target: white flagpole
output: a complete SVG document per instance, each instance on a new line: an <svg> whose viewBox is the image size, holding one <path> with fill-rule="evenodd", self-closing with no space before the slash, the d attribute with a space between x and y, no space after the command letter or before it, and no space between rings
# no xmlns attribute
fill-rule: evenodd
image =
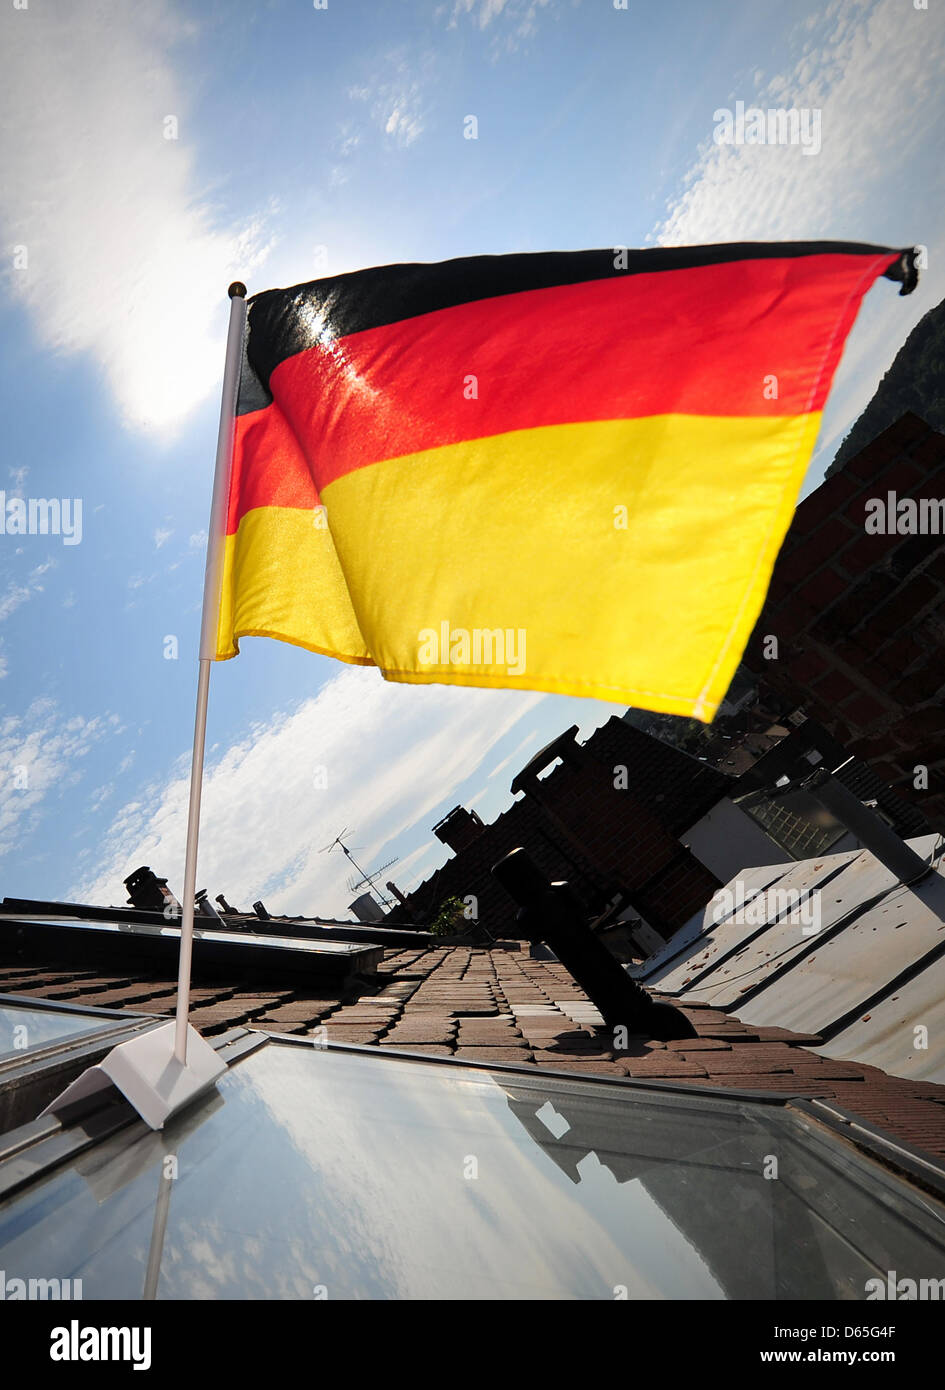
<svg viewBox="0 0 945 1390"><path fill-rule="evenodd" d="M186 1064L198 837L210 671L215 656L226 530L226 520L235 418L246 313L246 287L235 281L228 290L231 301L208 540L199 653L199 668L186 844L174 1051L176 1057L182 1065Z"/></svg>

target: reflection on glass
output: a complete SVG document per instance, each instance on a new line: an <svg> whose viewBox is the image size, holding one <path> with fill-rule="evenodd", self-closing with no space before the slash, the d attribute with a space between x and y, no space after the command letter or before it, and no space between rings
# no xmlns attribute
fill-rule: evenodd
<svg viewBox="0 0 945 1390"><path fill-rule="evenodd" d="M72 1036L93 1032L101 1028L114 1026L114 1020L64 1010L38 1009L2 1002L0 1006L0 1061L6 1061Z"/></svg>
<svg viewBox="0 0 945 1390"><path fill-rule="evenodd" d="M945 1227L937 1205L819 1129L771 1107L542 1077L512 1076L271 1043L232 1067L214 1094L155 1134L117 1135L0 1206L0 1263L9 1277L41 1269L47 1277L82 1278L84 1298L409 1299L718 1298L863 1299L871 1277L942 1277Z"/></svg>

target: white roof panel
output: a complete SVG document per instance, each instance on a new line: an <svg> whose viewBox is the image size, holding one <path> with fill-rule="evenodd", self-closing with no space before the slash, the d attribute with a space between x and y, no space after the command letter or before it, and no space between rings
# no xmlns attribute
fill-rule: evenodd
<svg viewBox="0 0 945 1390"><path fill-rule="evenodd" d="M741 898L747 910L736 915L746 920L711 922L712 904L682 930L690 937L679 954L679 934L637 973L649 987L681 999L735 1012L742 1023L824 1036L823 1055L871 1064L895 1075L945 1083L945 877L941 835L928 835L908 842L922 858L937 857L937 872L908 888L866 850L784 865L781 872L761 868L741 877ZM818 896L821 929L814 933L786 907L785 891ZM734 896L739 881L734 879L712 901ZM754 918L763 904L770 920L760 925Z"/></svg>
<svg viewBox="0 0 945 1390"><path fill-rule="evenodd" d="M870 1007L828 1043L814 1050L835 1059L854 1060L878 1067L888 1073L907 1078L945 1084L945 960L939 958L914 978L897 988L890 997Z"/></svg>
<svg viewBox="0 0 945 1390"><path fill-rule="evenodd" d="M743 991L734 981L776 952L797 945L807 946L812 938L801 935L800 925L788 921L782 927L775 923L765 928L761 901L750 902L752 895L746 878L731 880L726 889L734 898L740 882L744 908L707 929L684 960L676 961L664 974L647 978L646 983L666 992L686 992L690 999L728 1008L737 1001ZM783 895L790 894L788 901L806 900L809 895L833 883L863 852L855 851L791 863L773 885L761 886L761 891L784 901ZM826 909L827 899L822 899L822 907ZM718 893L712 903L721 899Z"/></svg>

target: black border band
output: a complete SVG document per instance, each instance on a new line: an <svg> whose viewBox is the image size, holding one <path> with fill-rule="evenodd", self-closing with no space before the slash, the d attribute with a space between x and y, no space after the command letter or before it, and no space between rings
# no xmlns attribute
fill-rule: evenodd
<svg viewBox="0 0 945 1390"><path fill-rule="evenodd" d="M437 263L404 263L366 269L254 295L248 301L247 353L241 380L238 414L260 409L272 402L267 387L272 373L281 362L312 347L323 333L333 339L482 299L583 282L747 260L783 259L826 254L895 255L896 249L851 241L723 243L705 246L525 253L459 258ZM917 280L914 250L899 251L899 260L885 272L887 277L902 282L902 293L910 293Z"/></svg>

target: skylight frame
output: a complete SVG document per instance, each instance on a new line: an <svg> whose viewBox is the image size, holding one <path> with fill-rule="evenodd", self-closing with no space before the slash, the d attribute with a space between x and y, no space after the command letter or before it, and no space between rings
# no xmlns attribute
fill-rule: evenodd
<svg viewBox="0 0 945 1390"><path fill-rule="evenodd" d="M353 920L278 915L263 920L251 912L221 913L216 929L249 936L285 936L293 940L299 936L314 940L337 940L362 945L382 945L397 948L424 945L439 949L445 945L467 943L471 938L471 933L460 933L447 937L440 937L419 928L415 930L407 925L364 924ZM68 925L75 922L110 923L128 926L174 926L177 919L167 919L160 910L106 907L48 900L37 900L6 897L0 901L0 922L15 921L20 924ZM211 927L211 919L199 916L195 921L195 931ZM504 949L512 949L512 941L507 941Z"/></svg>
<svg viewBox="0 0 945 1390"><path fill-rule="evenodd" d="M33 1063L72 1048L77 1044L99 1039L106 1040L127 1030L129 1023L157 1022L159 1015L90 1006L32 996L0 992L0 1015L6 1009L59 1016L76 1017L77 1023L86 1018L89 1026L78 1026L74 1032L61 1035L47 1042L6 1055L0 1054L0 1087L8 1077L20 1071L24 1063ZM92 1026L93 1020L102 1020L98 1027Z"/></svg>
<svg viewBox="0 0 945 1390"><path fill-rule="evenodd" d="M13 1009L25 1008L32 1013L45 1012L74 1017L77 1029L34 1047L16 1051L0 1060L0 1155L4 1153L7 1138L35 1116L86 1068L97 1064L116 1046L155 1028L167 1021L158 1014L90 1006L10 994L0 994L0 1011L6 1005Z"/></svg>
<svg viewBox="0 0 945 1390"><path fill-rule="evenodd" d="M46 1177L62 1165L122 1129L134 1126L141 1133L147 1133L147 1128L134 1108L115 1090L99 1091L61 1114L40 1115L14 1129L0 1134L0 1204L23 1188ZM239 1027L208 1040L228 1066L265 1044L266 1036ZM90 1056L75 1056L74 1060L92 1065L107 1049L94 1049ZM167 1020L145 1017L144 1022L153 1027ZM81 1043L75 1050L80 1053L86 1050ZM116 1041L124 1041L125 1037L119 1035Z"/></svg>
<svg viewBox="0 0 945 1390"><path fill-rule="evenodd" d="M610 1102L615 1102L619 1091L638 1097L645 1113L647 1095L654 1104L661 1092L678 1119L699 1124L701 1111L707 1124L721 1124L722 1139L731 1124L769 1124L750 1102L758 1100L778 1108L771 1120L773 1140L779 1135L797 1149L805 1146L805 1131L814 1130L815 1155L844 1183L852 1183L870 1197L870 1169L875 1165L877 1178L888 1188L889 1210L895 1220L909 1222L909 1213L895 1210L905 1197L907 1207L916 1202L916 1184L882 1153L861 1153L850 1173L851 1147L822 1114L812 1113L805 1104L805 1115L798 1114L792 1098L730 1090L721 1091L674 1082L645 1081L547 1070L518 1064L476 1063L421 1054L401 1054L356 1044L316 1044L309 1038L236 1029L212 1042L223 1059L234 1063L274 1042L279 1053L290 1043L295 1048L353 1054L372 1059L374 1087L378 1086L377 1068L401 1063L404 1068L421 1062L429 1072L430 1066L450 1067L443 1080L450 1075L461 1081L482 1070L502 1081L516 1083L508 1093L528 1105L527 1092L532 1087L567 1115L569 1094L576 1104L603 1086ZM37 1183L100 1143L109 1142L108 1163L119 1176L125 1172L123 1154L112 1142L119 1131L128 1130L121 1143L134 1146L148 1133L132 1109L115 1095L108 1102L88 1105L82 1112L60 1117L48 1117L26 1126L17 1134L0 1141L0 1198L16 1200ZM204 1122L199 1113L201 1102L196 1102L194 1124L198 1129ZM169 1134L167 1143L181 1143L188 1134L188 1126L176 1141ZM237 1097L239 1091L217 1100L218 1105ZM556 1095L558 1083L562 1083L560 1106ZM680 1107L671 1103L685 1099L690 1104ZM716 1167L712 1162L703 1166L695 1155L695 1166ZM941 1203L945 1190L932 1194ZM613 1104L604 1106L614 1115ZM337 1073L332 1084L338 1085Z"/></svg>
<svg viewBox="0 0 945 1390"><path fill-rule="evenodd" d="M194 925L194 965L245 965L253 969L300 972L336 977L356 973L372 973L383 958L384 946L374 941L353 942L298 936L286 936L225 929L207 919L208 925ZM181 930L178 919L151 924L131 918L107 921L73 917L64 919L48 916L19 919L0 914L0 944L5 928L28 927L38 941L56 948L58 961L85 959L80 943L96 941L112 950L120 942L145 958L177 962Z"/></svg>

